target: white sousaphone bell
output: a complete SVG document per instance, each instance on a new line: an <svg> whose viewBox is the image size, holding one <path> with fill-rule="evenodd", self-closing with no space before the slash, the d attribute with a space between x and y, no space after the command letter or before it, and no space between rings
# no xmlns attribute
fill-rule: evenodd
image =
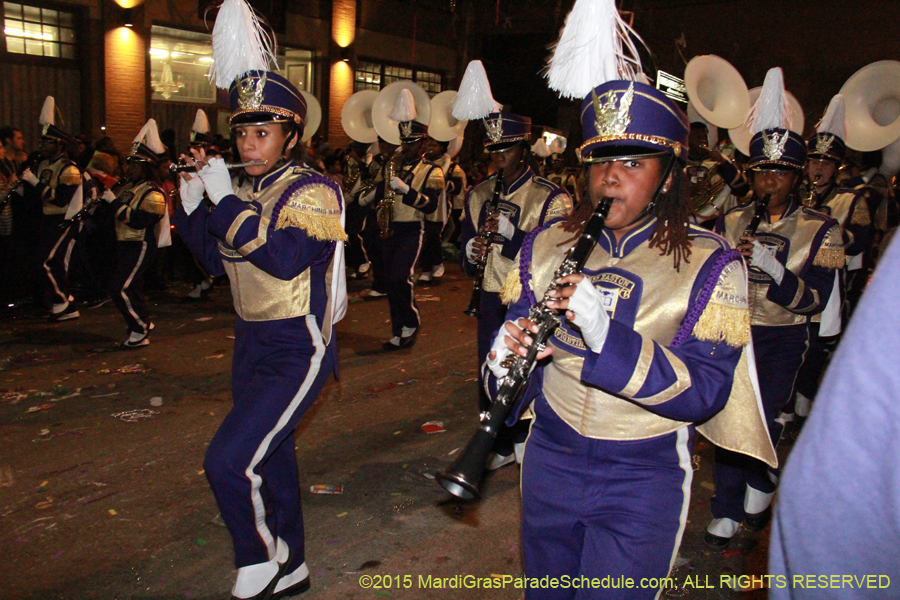
<svg viewBox="0 0 900 600"><path fill-rule="evenodd" d="M426 125L430 125L431 115L431 101L426 91L414 82L406 80L401 80L389 84L380 91L374 101L372 108L372 121L378 136L393 145L401 145L398 121L393 120L389 116L402 89L408 89L412 94L415 104L415 108L418 115L415 120Z"/></svg>
<svg viewBox="0 0 900 600"><path fill-rule="evenodd" d="M845 142L848 148L863 152L883 149L900 138L900 62L892 60L884 60L869 64L856 72L846 81L839 93L844 96L845 110L846 136Z"/></svg>
<svg viewBox="0 0 900 600"><path fill-rule="evenodd" d="M463 134L468 121L456 119L451 113L452 103L458 92L454 90L447 90L438 94L431 99L431 119L428 125L428 135L437 141L448 142L457 138Z"/></svg>
<svg viewBox="0 0 900 600"><path fill-rule="evenodd" d="M802 137L805 124L805 119L803 110L800 104L794 95L787 91L785 93L789 106L790 130L796 133ZM745 122L738 127L734 128L729 128L729 136L736 149L746 156L749 156L749 148L753 133L751 132L745 116ZM756 87L749 91L750 106L755 104L761 93L763 87Z"/></svg>
<svg viewBox="0 0 900 600"><path fill-rule="evenodd" d="M727 61L715 55L703 55L695 57L687 64L684 77L686 90L690 103L702 118L715 126L730 129L741 126L746 120L751 104L747 87L740 73Z"/></svg>
<svg viewBox="0 0 900 600"><path fill-rule="evenodd" d="M315 96L310 93L303 90L299 90L307 104L306 121L304 125L304 130L300 141L305 142L311 139L318 129L321 123L322 117L321 105Z"/></svg>
<svg viewBox="0 0 900 600"><path fill-rule="evenodd" d="M370 144L376 141L378 136L373 123L372 110L375 99L379 93L374 90L363 90L352 95L344 104L341 111L341 123L346 134L356 142Z"/></svg>

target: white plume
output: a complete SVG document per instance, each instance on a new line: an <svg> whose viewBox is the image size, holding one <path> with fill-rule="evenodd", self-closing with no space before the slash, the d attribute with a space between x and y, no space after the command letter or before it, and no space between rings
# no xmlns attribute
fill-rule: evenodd
<svg viewBox="0 0 900 600"><path fill-rule="evenodd" d="M166 146L161 141L159 135L156 121L151 118L147 122L142 128L134 140L135 143L139 142L145 145L157 154L161 154L166 150Z"/></svg>
<svg viewBox="0 0 900 600"><path fill-rule="evenodd" d="M245 0L224 0L219 9L212 35L213 63L210 68L209 78L218 88L227 89L236 78L250 70L269 70L271 64L275 62L275 43L273 38L266 32L255 13Z"/></svg>
<svg viewBox="0 0 900 600"><path fill-rule="evenodd" d="M409 89L403 88L394 102L394 106L388 116L392 120L400 122L406 122L415 120L418 115L416 109L414 97Z"/></svg>
<svg viewBox="0 0 900 600"><path fill-rule="evenodd" d="M451 114L458 120L469 120L482 119L492 112L499 112L502 107L492 96L490 85L483 63L479 60L473 60L468 64L459 88L457 95L452 102Z"/></svg>
<svg viewBox="0 0 900 600"><path fill-rule="evenodd" d="M42 107L39 119L39 123L42 125L55 125L55 100L53 96L47 96Z"/></svg>
<svg viewBox="0 0 900 600"><path fill-rule="evenodd" d="M550 156L551 152L546 143L543 137L542 137L537 140L535 144L531 146L531 150L534 155L540 158L546 158Z"/></svg>
<svg viewBox="0 0 900 600"><path fill-rule="evenodd" d="M550 87L563 97L580 99L588 95L597 86L612 80L639 80L638 76L642 74L642 67L634 40L640 38L628 24L623 21L616 8L614 0L577 0L567 18L561 36L554 49L546 76Z"/></svg>
<svg viewBox="0 0 900 600"><path fill-rule="evenodd" d="M843 140L846 136L845 115L845 107L843 95L839 94L833 97L830 102L822 119L817 127L817 133L829 133L835 135Z"/></svg>
<svg viewBox="0 0 900 600"><path fill-rule="evenodd" d="M210 128L208 118L206 114L202 109L198 109L191 130L195 132L205 134L209 132Z"/></svg>
<svg viewBox="0 0 900 600"><path fill-rule="evenodd" d="M749 113L748 117L750 133L755 134L764 130L780 128L785 129L790 129L792 124L792 110L788 102L784 87L783 73L780 67L773 67L767 72L759 97Z"/></svg>

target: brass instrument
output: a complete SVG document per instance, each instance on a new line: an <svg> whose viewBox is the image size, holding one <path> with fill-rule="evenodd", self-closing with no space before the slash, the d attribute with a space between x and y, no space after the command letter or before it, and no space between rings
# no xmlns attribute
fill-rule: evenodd
<svg viewBox="0 0 900 600"><path fill-rule="evenodd" d="M380 238L384 240L388 239L392 236L393 232L392 226L393 222L393 208L398 194L390 185L392 178L396 176L400 171L402 157L401 150L398 148L385 166L384 187L384 195L379 201L375 209L376 217L380 232Z"/></svg>
<svg viewBox="0 0 900 600"><path fill-rule="evenodd" d="M488 231L486 225L492 215L497 212L499 203L500 196L502 192L503 174L503 169L498 170L492 197L485 207L485 219L477 234L477 237L483 239L487 245L486 251L477 261L477 269L475 277L469 305L464 314L478 318L481 318L480 305L480 300L485 270L488 258L492 250L492 245L491 241L492 233Z"/></svg>
<svg viewBox="0 0 900 600"><path fill-rule="evenodd" d="M808 191L807 196L802 199L803 206L815 209L817 205L816 199L817 191L817 186L820 174L816 172L815 178L811 180L807 179Z"/></svg>
<svg viewBox="0 0 900 600"><path fill-rule="evenodd" d="M482 413L479 427L459 457L447 471L438 473L435 477L441 486L453 495L463 499L474 499L479 497L479 486L485 464L499 430L508 415L525 390L532 368L536 362L538 353L543 350L556 329L561 323L557 311L547 306L551 292L559 288L556 279L582 270L602 231L613 198L602 198L593 212L576 244L568 252L565 258L556 271L541 301L530 308L528 318L538 326L538 333L528 333L533 341L524 357L517 354L512 355L508 360L510 365L507 375L498 382L498 392L489 411Z"/></svg>
<svg viewBox="0 0 900 600"><path fill-rule="evenodd" d="M688 165L685 169L689 184L689 201L692 209L697 212L706 207L716 199L725 187L725 181L722 177L715 178L720 164L716 163L711 168L701 164L695 165ZM705 151L705 160L711 153L710 149L704 146L700 148Z"/></svg>

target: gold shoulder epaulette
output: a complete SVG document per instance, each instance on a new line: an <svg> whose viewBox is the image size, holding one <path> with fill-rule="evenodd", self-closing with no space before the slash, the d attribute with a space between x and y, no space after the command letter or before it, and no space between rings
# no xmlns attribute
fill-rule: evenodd
<svg viewBox="0 0 900 600"><path fill-rule="evenodd" d="M864 198L860 198L856 203L851 218L851 225L869 226L872 222L870 213L866 202Z"/></svg>
<svg viewBox="0 0 900 600"><path fill-rule="evenodd" d="M843 241L839 226L833 223L829 228L813 261L814 266L835 269L842 268L845 264L845 254L843 248Z"/></svg>
<svg viewBox="0 0 900 600"><path fill-rule="evenodd" d="M716 343L723 342L733 347L741 347L746 345L750 338L750 319L746 272L742 262L735 260L725 266L720 273L714 289L708 303L692 331L694 337L699 340Z"/></svg>
<svg viewBox="0 0 900 600"><path fill-rule="evenodd" d="M284 193L289 197L281 199L284 203L278 214L275 229L282 229L288 227L297 227L304 230L315 239L322 241L346 241L348 238L340 222L341 212L340 204L335 190L328 184L311 177L308 181L302 180L299 186L295 184Z"/></svg>
<svg viewBox="0 0 900 600"><path fill-rule="evenodd" d="M163 215L166 210L166 202L162 193L157 190L151 190L145 194L139 206L140 210L157 215Z"/></svg>
<svg viewBox="0 0 900 600"><path fill-rule="evenodd" d="M426 189L439 190L443 190L445 187L445 183L442 168L436 167L429 172L426 184Z"/></svg>
<svg viewBox="0 0 900 600"><path fill-rule="evenodd" d="M551 204L547 211L545 221L548 221L552 218L563 217L567 217L571 214L572 208L572 202L570 197L566 192L557 194L551 201Z"/></svg>
<svg viewBox="0 0 900 600"><path fill-rule="evenodd" d="M503 304L508 305L516 301L521 297L522 289L519 267L516 267L508 272L505 280L500 292L500 298Z"/></svg>
<svg viewBox="0 0 900 600"><path fill-rule="evenodd" d="M81 182L81 174L76 165L68 165L61 171L59 178L59 183L65 185L79 185Z"/></svg>

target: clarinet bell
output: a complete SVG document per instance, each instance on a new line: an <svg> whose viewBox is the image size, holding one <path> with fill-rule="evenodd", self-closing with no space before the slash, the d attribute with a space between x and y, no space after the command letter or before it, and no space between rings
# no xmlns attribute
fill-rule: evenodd
<svg viewBox="0 0 900 600"><path fill-rule="evenodd" d="M496 436L480 427L473 436L458 459L446 470L436 474L435 478L444 489L453 495L464 500L476 500L480 498L480 484L488 457L492 450Z"/></svg>

